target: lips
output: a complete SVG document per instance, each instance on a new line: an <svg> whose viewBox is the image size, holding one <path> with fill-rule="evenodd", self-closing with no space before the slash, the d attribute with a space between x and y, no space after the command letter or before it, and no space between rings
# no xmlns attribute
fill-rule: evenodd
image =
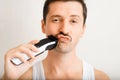
<svg viewBox="0 0 120 80"><path fill-rule="evenodd" d="M71 37L67 36L66 36L59 34L57 37L60 42L67 42L71 41Z"/></svg>

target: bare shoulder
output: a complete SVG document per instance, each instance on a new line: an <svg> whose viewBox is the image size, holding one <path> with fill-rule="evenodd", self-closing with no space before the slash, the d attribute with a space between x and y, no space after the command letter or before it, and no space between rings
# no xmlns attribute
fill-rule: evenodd
<svg viewBox="0 0 120 80"><path fill-rule="evenodd" d="M110 79L106 73L102 71L95 69L95 80L110 80Z"/></svg>
<svg viewBox="0 0 120 80"><path fill-rule="evenodd" d="M22 75L19 79L20 80L32 80L32 71L33 71L32 67Z"/></svg>

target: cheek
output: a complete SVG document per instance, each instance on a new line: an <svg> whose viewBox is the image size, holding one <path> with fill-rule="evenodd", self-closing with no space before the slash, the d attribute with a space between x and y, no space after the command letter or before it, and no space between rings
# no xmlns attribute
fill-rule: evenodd
<svg viewBox="0 0 120 80"><path fill-rule="evenodd" d="M74 36L79 37L77 38L81 37L82 33L82 29L78 28L74 30Z"/></svg>
<svg viewBox="0 0 120 80"><path fill-rule="evenodd" d="M49 34L57 34L59 29L58 28L57 26L52 25L48 24L47 26L46 24L46 33Z"/></svg>
<svg viewBox="0 0 120 80"><path fill-rule="evenodd" d="M77 42L78 44L79 39L82 38L83 34L83 30L80 28L78 28L74 30L74 34L72 35L76 45Z"/></svg>

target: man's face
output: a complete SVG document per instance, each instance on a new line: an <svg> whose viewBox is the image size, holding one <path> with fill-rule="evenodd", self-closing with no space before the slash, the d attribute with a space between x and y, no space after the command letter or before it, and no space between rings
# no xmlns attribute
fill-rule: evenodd
<svg viewBox="0 0 120 80"><path fill-rule="evenodd" d="M46 18L46 24L44 24L43 20L42 23L42 28L43 32L47 35L53 35L57 37L58 39L58 44L56 48L54 50L60 53L67 53L71 51L75 50L75 47L79 40L79 38L81 38L83 34L85 29L85 25L83 25L83 21L84 21L83 17L83 13L82 6L79 2L73 1L64 2L60 1L56 1L58 2L51 3L49 6L49 11Z"/></svg>

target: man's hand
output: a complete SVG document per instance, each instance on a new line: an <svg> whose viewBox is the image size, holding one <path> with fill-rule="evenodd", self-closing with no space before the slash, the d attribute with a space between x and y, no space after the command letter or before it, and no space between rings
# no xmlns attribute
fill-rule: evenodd
<svg viewBox="0 0 120 80"><path fill-rule="evenodd" d="M38 40L33 40L35 41L32 41L27 44L23 44L17 47L10 50L5 54L5 58L3 59L5 59L4 64L5 62L4 67L4 73L5 71L4 75L4 79L9 80L9 79L13 80L14 79L18 79L31 67L34 63L36 59L33 55L33 54L30 53L34 52L38 52L38 49L33 45L39 42ZM14 57L19 58L23 63L22 64L18 66L14 65L11 61L12 57L13 59ZM23 56L25 55L23 54L25 54L31 58L29 61L26 61Z"/></svg>

